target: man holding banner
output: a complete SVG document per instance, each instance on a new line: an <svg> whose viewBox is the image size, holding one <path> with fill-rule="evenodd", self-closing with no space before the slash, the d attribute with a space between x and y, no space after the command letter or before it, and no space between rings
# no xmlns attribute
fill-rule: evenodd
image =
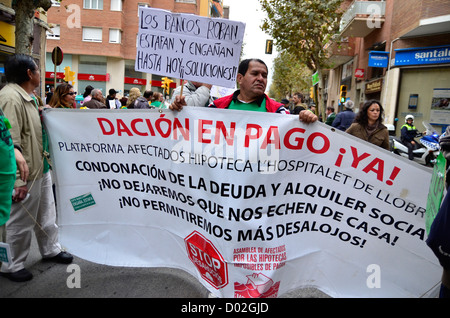
<svg viewBox="0 0 450 318"><path fill-rule="evenodd" d="M38 66L31 56L20 54L10 56L5 65L5 73L8 85L0 91L0 107L11 123L10 133L14 144L19 146L22 150L22 154L29 168L28 179L16 178L14 187L13 203L11 209L10 218L6 226L6 242L10 245L12 257L10 263L3 263L1 269L1 275L13 281L20 282L32 279L32 273L25 269L24 265L30 250L32 234L34 229L42 257L53 262L68 264L72 262L72 255L63 251L58 241L58 228L56 224L56 211L52 188L52 181L48 166L44 164L46 158L44 152L44 136L38 109L31 96L32 92L40 83L40 74Z"/></svg>
<svg viewBox="0 0 450 318"><path fill-rule="evenodd" d="M240 63L238 70L237 81L239 84L240 89L236 91L232 94L218 99L210 104L210 107L234 109L239 110L245 110L278 113L290 113L283 105L269 98L265 93L268 71L266 64L262 60L256 59L246 59ZM314 122L318 119L314 113L306 111L300 111L299 116L300 120L307 123ZM187 105L182 98L174 101L170 107L173 110L181 110L183 106Z"/></svg>

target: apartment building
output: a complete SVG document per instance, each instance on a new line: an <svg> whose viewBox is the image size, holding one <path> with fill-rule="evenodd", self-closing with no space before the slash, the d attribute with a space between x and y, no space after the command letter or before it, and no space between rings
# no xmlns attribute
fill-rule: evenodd
<svg viewBox="0 0 450 318"><path fill-rule="evenodd" d="M158 8L176 12L193 14L212 17L223 17L222 1L216 0L105 0L65 0L61 3L55 1L53 6L48 11L48 21L52 27L52 33L47 33L46 86L47 90L53 85L55 75L59 83L64 77L64 69L67 65L76 75L74 86L78 93L82 94L86 86L90 85L101 90L107 94L109 89L113 88L123 94L127 94L132 87L137 87L142 91L149 89L162 92L161 83L161 76L138 72L134 70L136 51L136 42L138 31L138 10L140 6ZM55 47L60 47L63 53L63 62L55 68L52 58L52 52ZM172 87L176 86L179 80L173 79Z"/></svg>
<svg viewBox="0 0 450 318"><path fill-rule="evenodd" d="M450 123L450 111L438 106L449 101L450 92L450 1L442 0L387 0L385 1L344 1L343 5L344 11L339 36L342 41L341 45L330 45L332 55L330 59L334 64L334 68L329 70L326 75L326 85L323 90L327 105L331 105L342 110L339 100L339 92L341 85L347 85L348 97L358 105L366 100L373 99L380 100L385 108L385 122L397 125L397 135L407 113L414 114L419 129L423 128L420 123L424 121L431 122L439 133Z"/></svg>

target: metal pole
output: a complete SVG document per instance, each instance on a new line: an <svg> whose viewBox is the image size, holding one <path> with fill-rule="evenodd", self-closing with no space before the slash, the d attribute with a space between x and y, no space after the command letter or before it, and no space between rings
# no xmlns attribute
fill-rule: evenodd
<svg viewBox="0 0 450 318"><path fill-rule="evenodd" d="M56 66L57 66L55 62L54 63L54 89L56 89L57 75L57 70ZM54 48L53 53L54 55L53 60L54 61L56 61L57 56L57 52Z"/></svg>
<svg viewBox="0 0 450 318"><path fill-rule="evenodd" d="M393 40L392 39L390 46L390 50L388 68L387 73L386 84L384 85L385 89L384 96L384 102L383 100L384 107L387 107L387 99L386 101L387 95L387 88L389 81L389 79L391 64L392 51L393 43L396 41L400 39L401 38L397 38Z"/></svg>

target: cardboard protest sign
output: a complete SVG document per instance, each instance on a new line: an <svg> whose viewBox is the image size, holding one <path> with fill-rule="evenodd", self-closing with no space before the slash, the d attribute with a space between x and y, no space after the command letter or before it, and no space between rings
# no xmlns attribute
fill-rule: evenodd
<svg viewBox="0 0 450 318"><path fill-rule="evenodd" d="M108 265L146 267L153 266L181 268L195 276L213 293L226 297L277 297L294 288L315 286L333 297L421 297L440 283L441 269L435 257L426 245L425 212L431 173L425 168L321 123L302 125L297 116L228 110L187 107L182 112L154 111L47 110L43 116L49 133L56 183L61 243L72 253L87 260Z"/></svg>
<svg viewBox="0 0 450 318"><path fill-rule="evenodd" d="M245 28L245 23L237 22L226 19L209 18L188 14L174 13L165 10L140 7L139 12L139 31L137 41L137 50L135 66L135 70L143 72L212 84L225 87L234 87Z"/></svg>

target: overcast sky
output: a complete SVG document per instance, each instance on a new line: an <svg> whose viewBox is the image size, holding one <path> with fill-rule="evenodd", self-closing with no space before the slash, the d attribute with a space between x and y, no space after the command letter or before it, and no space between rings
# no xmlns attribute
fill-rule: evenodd
<svg viewBox="0 0 450 318"><path fill-rule="evenodd" d="M262 9L258 0L223 0L223 6L230 6L230 20L240 21L246 23L244 39L245 46L244 47L243 58L258 58L264 61L267 65L269 69L269 77L267 89L269 89L273 72L272 65L277 53L274 46L273 54L271 55L265 54L265 48L266 40L271 38L269 35L262 31L260 27L265 16L265 13Z"/></svg>

